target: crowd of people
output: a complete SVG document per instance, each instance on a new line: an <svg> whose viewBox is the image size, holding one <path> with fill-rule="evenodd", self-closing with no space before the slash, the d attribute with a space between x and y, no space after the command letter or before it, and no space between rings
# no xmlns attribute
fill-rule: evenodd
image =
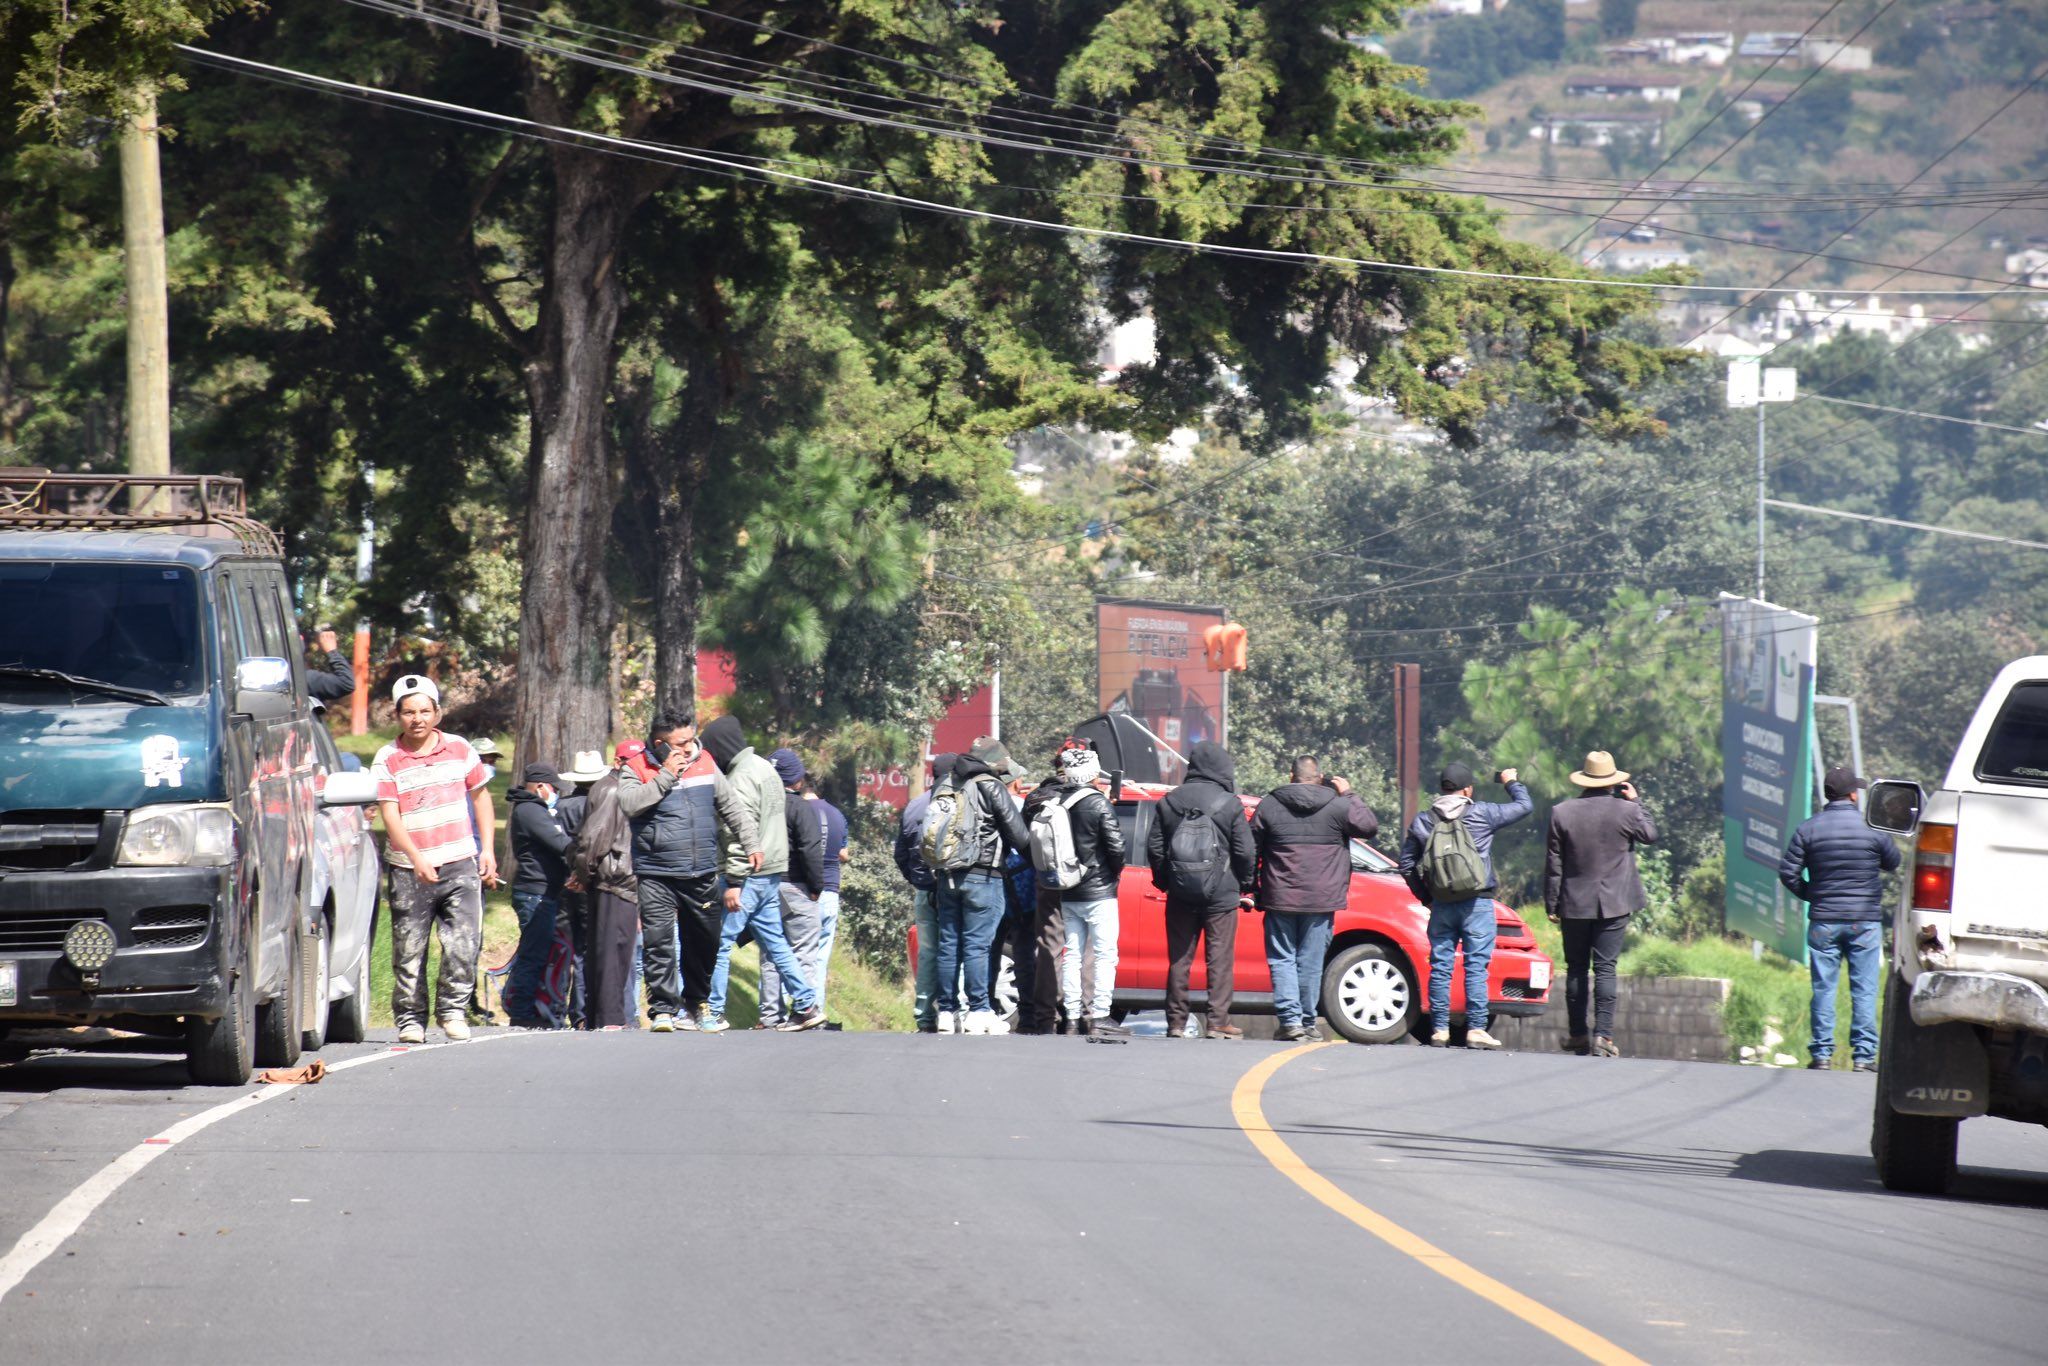
<svg viewBox="0 0 2048 1366"><path fill-rule="evenodd" d="M1206 954L1205 1037L1243 1038L1231 1017L1238 914L1261 911L1278 1038L1319 1042L1320 992L1336 916L1349 899L1352 840L1374 840L1380 822L1344 779L1300 756L1284 783L1252 804L1238 792L1232 755L1213 741L1191 746L1182 782L1160 796L1139 849L1112 807L1113 779L1087 741L1066 739L1036 785L998 739L932 758L925 790L905 806L893 853L911 895L917 943L914 1016L920 1032L989 1035L1013 1032L994 996L1004 940L1014 947L1017 1033L1118 1036L1127 1032L1114 1016L1120 885L1127 864L1140 860L1164 898L1167 1036L1185 1035L1196 951ZM503 998L512 1025L527 1028L636 1028L642 992L653 1031L725 1032L732 951L751 940L761 952L758 1028L795 1032L827 1027L825 992L849 837L846 816L818 794L794 750L757 753L737 720L660 712L607 763L593 750L568 770L529 764L510 793L511 899L521 932ZM431 931L443 949L433 1002L447 1038L465 1039L478 973L484 887L496 884L490 754L440 729L440 694L430 678L407 674L393 687L400 732L372 761L387 838L395 1016L403 1043L424 1040L430 1006L424 968ZM1569 779L1587 800L1557 802L1549 816L1542 900L1564 939L1567 1050L1589 1056L1621 1056L1615 1036L1616 972L1630 920L1647 902L1635 854L1660 836L1629 775L1598 750ZM1533 796L1512 767L1494 774L1507 800L1480 801L1472 768L1455 761L1440 771L1437 796L1401 835L1399 869L1428 911L1430 1044L1451 1043L1452 972L1463 957L1466 1047L1500 1048L1487 1026L1498 886L1492 855L1496 834L1533 814ZM1851 981L1855 1066L1874 1067L1882 875L1899 864L1897 846L1864 825L1855 807L1863 779L1838 768L1825 775L1826 808L1795 832L1780 872L1786 888L1811 903L1812 1066L1830 1065L1837 977L1846 960Z"/></svg>
<svg viewBox="0 0 2048 1366"><path fill-rule="evenodd" d="M503 996L510 1023L519 1028L635 1028L641 1019L641 989L653 1032L724 1032L732 952L748 939L759 946L762 966L758 1028L796 1032L827 1027L824 998L849 832L844 814L818 794L793 750L757 754L734 717L722 717L698 731L693 717L663 713L651 718L647 739L620 743L609 766L596 751L577 755L573 770L529 763L508 796L512 905L521 931ZM394 687L400 736L378 752L371 766L387 836L395 1020L401 1043L423 1042L431 1011L424 971L430 933L439 934L442 959L431 1003L445 1037L465 1040L478 977L484 888L497 882L490 766L475 745L442 731L439 689L423 675L404 675Z"/></svg>

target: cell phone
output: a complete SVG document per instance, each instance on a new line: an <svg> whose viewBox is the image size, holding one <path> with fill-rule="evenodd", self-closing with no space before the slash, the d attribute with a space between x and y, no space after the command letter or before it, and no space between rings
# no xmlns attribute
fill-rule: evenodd
<svg viewBox="0 0 2048 1366"><path fill-rule="evenodd" d="M647 748L647 755L653 766L658 768L665 764L667 759L672 752L672 747L667 741L655 740L650 742Z"/></svg>
<svg viewBox="0 0 2048 1366"><path fill-rule="evenodd" d="M1109 800L1114 803L1120 800L1124 776L1122 770L1112 770L1110 776Z"/></svg>

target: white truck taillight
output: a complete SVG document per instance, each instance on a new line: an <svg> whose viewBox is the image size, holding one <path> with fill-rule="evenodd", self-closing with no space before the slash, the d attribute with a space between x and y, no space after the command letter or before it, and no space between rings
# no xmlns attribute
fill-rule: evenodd
<svg viewBox="0 0 2048 1366"><path fill-rule="evenodd" d="M1948 912L1952 905L1956 840L1956 826L1952 824L1926 823L1920 826L1917 837L1913 871L1912 909Z"/></svg>

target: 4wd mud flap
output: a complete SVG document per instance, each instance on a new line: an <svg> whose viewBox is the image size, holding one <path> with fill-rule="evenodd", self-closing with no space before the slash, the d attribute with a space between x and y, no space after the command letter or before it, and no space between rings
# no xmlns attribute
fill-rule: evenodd
<svg viewBox="0 0 2048 1366"><path fill-rule="evenodd" d="M1914 984L1909 1005L1914 1021L1925 1026L1956 1022L2048 1035L2048 991L2030 980L2011 974L1987 972L1924 971Z"/></svg>
<svg viewBox="0 0 2048 1366"><path fill-rule="evenodd" d="M1887 992L1881 1080L1891 1109L1900 1114L1964 1118L1987 1114L1989 1098L1989 1060L1976 1027L1957 1022L1922 1025L1913 1018L1918 1009L1908 1009L1908 990L1902 978L1891 972ZM1912 1006L1919 1005L1919 992L1913 992ZM1931 974L1922 974L1923 984Z"/></svg>

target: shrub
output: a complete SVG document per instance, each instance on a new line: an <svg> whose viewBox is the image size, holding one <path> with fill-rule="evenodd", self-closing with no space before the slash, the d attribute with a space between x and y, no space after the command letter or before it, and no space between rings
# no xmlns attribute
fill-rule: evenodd
<svg viewBox="0 0 2048 1366"><path fill-rule="evenodd" d="M851 856L842 869L842 905L838 933L850 949L887 977L899 977L908 972L906 936L911 923L913 893L894 863L893 846L898 814L887 804L860 797L849 814Z"/></svg>

